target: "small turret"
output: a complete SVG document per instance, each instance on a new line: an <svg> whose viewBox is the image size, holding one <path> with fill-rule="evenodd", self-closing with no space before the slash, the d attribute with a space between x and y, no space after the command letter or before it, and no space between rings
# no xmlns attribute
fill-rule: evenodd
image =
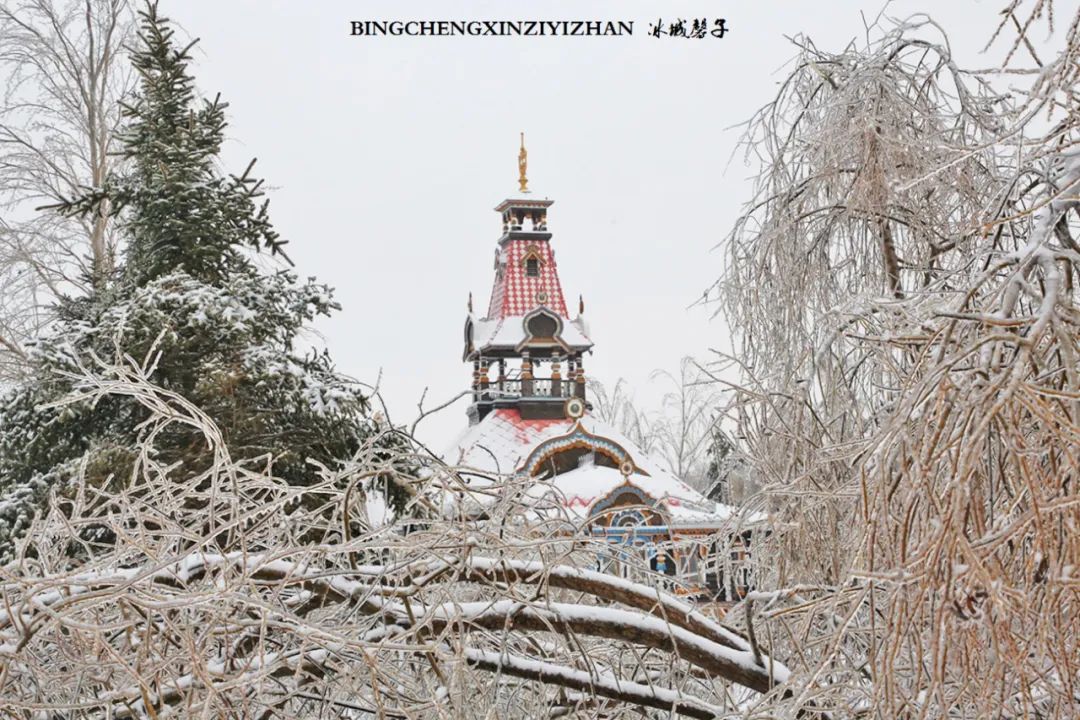
<svg viewBox="0 0 1080 720"><path fill-rule="evenodd" d="M466 322L464 360L473 362L473 403L468 412L474 424L496 407L515 407L523 418L566 418L565 401L572 397L585 398L582 357L593 345L584 329L583 302L580 297L578 319L570 320L551 244L548 215L553 200L517 197L504 200L494 210L500 214L501 232L495 252L495 277L486 317L474 319L470 293L469 314ZM519 158L519 193L529 193L526 174L527 158L523 135ZM489 373L493 365L497 366L497 376L493 383Z"/></svg>

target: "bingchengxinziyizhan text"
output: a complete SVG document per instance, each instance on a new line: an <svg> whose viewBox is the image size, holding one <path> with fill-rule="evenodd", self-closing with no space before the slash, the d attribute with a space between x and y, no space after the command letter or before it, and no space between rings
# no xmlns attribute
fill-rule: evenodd
<svg viewBox="0 0 1080 720"><path fill-rule="evenodd" d="M612 20L377 20L355 20L350 22L350 35L368 37L388 36L475 37L575 37L628 37L634 34L634 21ZM649 35L653 37L668 36L694 38L714 37L722 38L728 30L724 19L710 20L703 18L690 21L679 19L668 22L661 20L650 24Z"/></svg>

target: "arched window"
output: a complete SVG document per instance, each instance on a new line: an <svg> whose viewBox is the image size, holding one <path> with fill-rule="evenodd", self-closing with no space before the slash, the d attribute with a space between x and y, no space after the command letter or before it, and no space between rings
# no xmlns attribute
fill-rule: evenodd
<svg viewBox="0 0 1080 720"><path fill-rule="evenodd" d="M559 324L556 318L544 312L540 312L529 319L527 323L527 331L530 336L536 338L551 338L555 336L559 329Z"/></svg>
<svg viewBox="0 0 1080 720"><path fill-rule="evenodd" d="M525 266L526 276L532 278L538 278L540 275L540 260L534 256L526 259Z"/></svg>

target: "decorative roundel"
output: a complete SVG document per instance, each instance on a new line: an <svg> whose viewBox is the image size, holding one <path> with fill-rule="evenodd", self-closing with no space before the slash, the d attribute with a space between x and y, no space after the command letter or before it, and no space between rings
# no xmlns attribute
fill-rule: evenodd
<svg viewBox="0 0 1080 720"><path fill-rule="evenodd" d="M584 416L586 409L584 401L580 398L576 397L572 397L566 401L564 407L566 415L570 418L577 419Z"/></svg>
<svg viewBox="0 0 1080 720"><path fill-rule="evenodd" d="M545 303L548 299L548 294L544 291L538 291L535 296L536 302L541 304Z"/></svg>
<svg viewBox="0 0 1080 720"><path fill-rule="evenodd" d="M620 464L619 469L620 473L625 477L628 477L633 474L634 470L634 464L629 460L625 460Z"/></svg>

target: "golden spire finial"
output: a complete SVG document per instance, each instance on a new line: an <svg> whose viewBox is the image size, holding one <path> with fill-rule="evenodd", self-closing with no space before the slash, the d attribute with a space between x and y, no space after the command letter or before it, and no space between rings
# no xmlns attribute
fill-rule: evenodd
<svg viewBox="0 0 1080 720"><path fill-rule="evenodd" d="M521 145L518 158L519 172L519 190L524 193L529 192L527 185L528 180L526 175L527 163L527 153L524 142L524 133L521 131Z"/></svg>

